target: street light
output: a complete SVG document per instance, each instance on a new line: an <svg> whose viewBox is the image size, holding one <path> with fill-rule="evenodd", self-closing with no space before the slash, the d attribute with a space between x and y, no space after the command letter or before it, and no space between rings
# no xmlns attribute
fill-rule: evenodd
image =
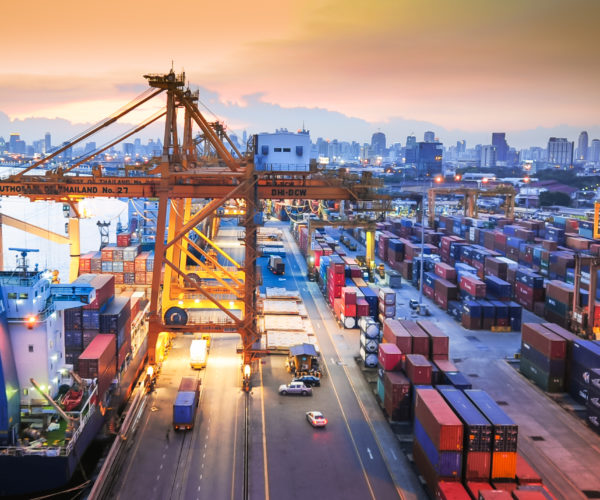
<svg viewBox="0 0 600 500"><path fill-rule="evenodd" d="M422 208L421 227L421 247L420 270L419 299L418 310L421 315L423 310L422 304L423 292L423 284L424 262L424 230L425 218L424 203ZM435 178L436 183L440 183L444 180L440 175ZM423 201L425 198L425 184L423 184ZM430 188L433 188L433 179L430 184ZM430 210L433 208L428 206L428 209Z"/></svg>

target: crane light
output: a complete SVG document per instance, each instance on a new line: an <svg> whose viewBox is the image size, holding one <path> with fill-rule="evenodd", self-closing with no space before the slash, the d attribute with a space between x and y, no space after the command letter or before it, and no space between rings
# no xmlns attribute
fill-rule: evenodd
<svg viewBox="0 0 600 500"><path fill-rule="evenodd" d="M33 329L37 322L37 317L34 315L29 315L25 317L25 322L28 329Z"/></svg>

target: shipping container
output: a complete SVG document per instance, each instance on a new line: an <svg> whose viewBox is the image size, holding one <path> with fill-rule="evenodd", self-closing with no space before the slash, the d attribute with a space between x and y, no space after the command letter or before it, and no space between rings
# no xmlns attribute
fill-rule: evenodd
<svg viewBox="0 0 600 500"><path fill-rule="evenodd" d="M417 354L407 354L404 358L404 370L411 383L415 385L428 385L432 383L432 365L423 355Z"/></svg>
<svg viewBox="0 0 600 500"><path fill-rule="evenodd" d="M381 367L386 371L391 371L400 370L401 368L404 355L396 344L387 343L383 343L378 345L378 361Z"/></svg>
<svg viewBox="0 0 600 500"><path fill-rule="evenodd" d="M532 484L542 484L542 480L540 476L532 467L526 459L519 453L517 453L516 466L516 475L517 481L519 485Z"/></svg>
<svg viewBox="0 0 600 500"><path fill-rule="evenodd" d="M494 451L492 454L492 459L491 480L503 480L510 479L514 480L516 477L516 468L517 452L510 452Z"/></svg>
<svg viewBox="0 0 600 500"><path fill-rule="evenodd" d="M399 320L399 323L408 331L412 338L412 354L420 354L428 358L430 354L429 351L430 338L414 321L406 320Z"/></svg>
<svg viewBox="0 0 600 500"><path fill-rule="evenodd" d="M420 320L416 322L427 334L430 338L430 353L432 356L438 354L443 354L447 355L449 352L449 336L443 333L435 323L429 320Z"/></svg>
<svg viewBox="0 0 600 500"><path fill-rule="evenodd" d="M438 483L438 487L436 499L439 500L471 500L471 498L462 484L458 482L445 481L441 481Z"/></svg>
<svg viewBox="0 0 600 500"><path fill-rule="evenodd" d="M463 425L445 401L439 392L433 389L416 389L415 416L421 423L436 448L441 451L460 451L463 447Z"/></svg>
<svg viewBox="0 0 600 500"><path fill-rule="evenodd" d="M550 332L543 325L534 323L524 323L522 326L522 341L528 344L541 353L550 359L565 359L566 355L566 342L562 337Z"/></svg>
<svg viewBox="0 0 600 500"><path fill-rule="evenodd" d="M481 390L472 389L463 391L493 426L493 451L504 452L517 452L518 427L512 420L485 391Z"/></svg>
<svg viewBox="0 0 600 500"><path fill-rule="evenodd" d="M421 423L418 418L415 418L414 425L414 440L419 443L428 460L436 474L440 477L453 478L460 480L462 468L462 453L459 451L442 451L438 450Z"/></svg>
<svg viewBox="0 0 600 500"><path fill-rule="evenodd" d="M115 359L117 354L116 339L114 335L106 334L98 334L92 341L79 357L78 369L78 373L81 377L91 379L96 378L113 368L116 374L116 361Z"/></svg>

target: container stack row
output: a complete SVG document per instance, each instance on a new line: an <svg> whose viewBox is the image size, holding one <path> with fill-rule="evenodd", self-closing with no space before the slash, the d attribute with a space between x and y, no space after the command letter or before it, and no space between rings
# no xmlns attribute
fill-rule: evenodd
<svg viewBox="0 0 600 500"><path fill-rule="evenodd" d="M91 252L80 256L79 274L100 273L113 275L115 280L115 284L135 285L133 284L144 285L152 284L152 275L154 260L154 251L149 251L141 252L141 245L124 246L112 245L107 245L99 252ZM118 238L124 235L117 235Z"/></svg>
<svg viewBox="0 0 600 500"><path fill-rule="evenodd" d="M64 316L65 326L65 342L66 362L74 366L75 371L79 371L81 357L98 335L108 334L115 339L112 359L114 363L115 372L119 371L131 350L131 329L132 311L136 315L139 310L139 299L133 299L129 296L115 296L115 279L113 275L99 274L82 274L74 283L90 285L95 289L96 297L92 303L85 306L65 310ZM84 377L89 378L82 373Z"/></svg>

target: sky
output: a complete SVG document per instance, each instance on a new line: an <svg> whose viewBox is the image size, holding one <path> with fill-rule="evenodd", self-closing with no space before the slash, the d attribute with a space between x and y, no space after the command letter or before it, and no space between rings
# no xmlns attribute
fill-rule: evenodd
<svg viewBox="0 0 600 500"><path fill-rule="evenodd" d="M16 126L31 118L60 118L76 124L95 123L123 105L145 89L144 73L185 72L190 85L201 88L200 99L234 130L286 127L300 128L303 120L321 136L368 141L372 132L381 129L392 139L404 142L406 133L428 127L448 136L489 137L492 131L505 131L522 142L537 129L540 137L555 130L600 130L600 66L598 62L600 2L596 0L305 0L301 1L269 0L215 2L179 1L171 5L155 0L106 0L100 3L66 0L10 2L3 6L3 63L0 69L0 111ZM136 117L139 122L162 104L157 102ZM258 115L267 111L273 116L270 125Z"/></svg>

